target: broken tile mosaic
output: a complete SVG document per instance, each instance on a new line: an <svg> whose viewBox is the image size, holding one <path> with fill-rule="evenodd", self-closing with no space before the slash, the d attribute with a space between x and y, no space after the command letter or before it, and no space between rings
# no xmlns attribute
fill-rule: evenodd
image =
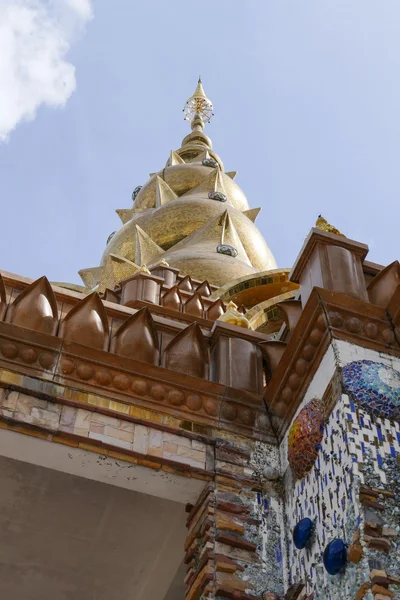
<svg viewBox="0 0 400 600"><path fill-rule="evenodd" d="M324 430L324 411L322 401L315 399L307 404L300 412L294 421L290 429L288 439L288 460L293 472L299 479L305 476L311 469L317 459L320 448Z"/></svg>
<svg viewBox="0 0 400 600"><path fill-rule="evenodd" d="M380 417L391 419L400 419L400 373L389 366L369 360L353 361L345 366L342 373L342 378L344 389L350 396L352 400L368 412Z"/></svg>

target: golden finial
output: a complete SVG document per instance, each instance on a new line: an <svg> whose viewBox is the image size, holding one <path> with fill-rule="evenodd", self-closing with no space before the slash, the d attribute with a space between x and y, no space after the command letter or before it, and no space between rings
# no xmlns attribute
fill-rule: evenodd
<svg viewBox="0 0 400 600"><path fill-rule="evenodd" d="M164 259L161 259L160 262L157 263L157 266L164 266L169 267L169 263Z"/></svg>
<svg viewBox="0 0 400 600"><path fill-rule="evenodd" d="M186 101L184 109L184 119L189 121L192 125L192 129L197 128L204 129L204 123L210 122L213 115L213 106L211 101L207 97L204 91L200 76L199 78L197 86L192 96Z"/></svg>
<svg viewBox="0 0 400 600"><path fill-rule="evenodd" d="M249 320L239 311L237 306L234 302L230 301L227 306L226 312L220 316L217 320L230 324L249 329L252 329Z"/></svg>
<svg viewBox="0 0 400 600"><path fill-rule="evenodd" d="M147 274L151 274L149 270L146 265L142 265L138 270L137 272L141 272Z"/></svg>
<svg viewBox="0 0 400 600"><path fill-rule="evenodd" d="M321 230L324 231L338 235L345 237L340 231L330 224L328 223L326 219L321 216L323 215L319 215L317 220L316 221L316 227Z"/></svg>

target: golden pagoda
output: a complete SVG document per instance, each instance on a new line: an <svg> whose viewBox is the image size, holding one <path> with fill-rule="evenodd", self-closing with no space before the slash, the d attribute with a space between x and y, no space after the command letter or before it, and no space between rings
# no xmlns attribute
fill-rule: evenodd
<svg viewBox="0 0 400 600"><path fill-rule="evenodd" d="M187 101L184 108L185 118L191 125L191 133L183 139L180 148L172 150L164 166L156 172L151 174L148 181L133 191L133 208L116 210L123 223L121 228L109 239L99 267L80 270L80 274L86 287L102 292L106 288L113 288L119 279L131 275L144 264L150 269L162 259L185 275L201 281L206 280L211 284L219 287L237 279L267 270L276 269L276 262L261 233L254 222L260 209L250 209L245 194L235 182L236 171L225 171L223 162L213 150L211 140L204 132L205 123L210 121L213 115L211 102L206 96L200 78L195 92Z"/></svg>

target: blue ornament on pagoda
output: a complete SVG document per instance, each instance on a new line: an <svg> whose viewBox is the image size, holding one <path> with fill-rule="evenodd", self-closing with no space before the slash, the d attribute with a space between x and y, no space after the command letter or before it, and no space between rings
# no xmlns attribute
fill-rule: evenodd
<svg viewBox="0 0 400 600"><path fill-rule="evenodd" d="M296 548L300 550L310 546L313 536L315 527L313 521L309 518L303 518L298 522L294 528L293 533L293 542Z"/></svg>
<svg viewBox="0 0 400 600"><path fill-rule="evenodd" d="M325 548L323 555L323 560L324 566L327 572L331 575L336 575L343 571L346 565L347 561L347 548L343 540L337 538L330 542Z"/></svg>

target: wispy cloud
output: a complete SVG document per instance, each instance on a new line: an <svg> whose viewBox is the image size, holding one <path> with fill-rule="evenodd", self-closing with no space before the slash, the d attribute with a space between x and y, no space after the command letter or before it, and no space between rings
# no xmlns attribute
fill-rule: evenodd
<svg viewBox="0 0 400 600"><path fill-rule="evenodd" d="M64 106L76 88L75 68L66 58L70 45L82 31L85 25L93 17L91 0L0 0L0 142L6 140L11 132L22 120L32 120L41 104L57 107Z"/></svg>

